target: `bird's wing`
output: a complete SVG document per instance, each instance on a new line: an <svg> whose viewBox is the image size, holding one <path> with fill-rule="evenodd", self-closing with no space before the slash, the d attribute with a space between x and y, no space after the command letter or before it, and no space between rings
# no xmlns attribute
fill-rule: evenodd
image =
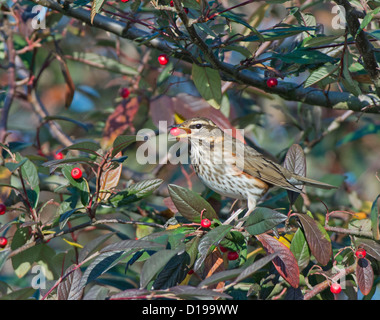
<svg viewBox="0 0 380 320"><path fill-rule="evenodd" d="M300 193L302 193L302 189L298 188L288 181L291 177L290 178L291 173L287 170L279 165L261 156L251 156L245 158L244 163L244 167L240 168L246 173L256 178L258 178L269 184Z"/></svg>
<svg viewBox="0 0 380 320"><path fill-rule="evenodd" d="M237 157L235 153L236 161L234 164L238 169L246 174L259 179L269 184L300 193L303 191L288 181L292 178L292 173L280 165L271 160L267 159L260 153L256 150L244 144L244 161L242 161L242 153ZM239 141L234 140L235 150L239 150L239 148L243 148Z"/></svg>

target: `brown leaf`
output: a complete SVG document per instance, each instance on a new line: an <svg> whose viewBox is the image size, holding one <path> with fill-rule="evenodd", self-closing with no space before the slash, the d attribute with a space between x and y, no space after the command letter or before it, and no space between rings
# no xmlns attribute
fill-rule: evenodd
<svg viewBox="0 0 380 320"><path fill-rule="evenodd" d="M58 61L60 62L61 70L63 76L65 80L65 108L69 108L72 102L74 96L75 90L75 86L71 76L67 65L66 62L63 57L57 54L56 56Z"/></svg>
<svg viewBox="0 0 380 320"><path fill-rule="evenodd" d="M172 199L170 198L172 197L168 197L163 199L163 202L168 209L174 213L177 213L178 211L178 210L175 205Z"/></svg>
<svg viewBox="0 0 380 320"><path fill-rule="evenodd" d="M299 284L299 268L296 260L292 252L284 245L276 239L266 234L262 234L260 235L256 235L256 237L262 244L265 249L268 253L277 253L277 257L275 257L272 261L276 269L283 278L294 288L298 288Z"/></svg>
<svg viewBox="0 0 380 320"><path fill-rule="evenodd" d="M80 268L77 268L66 277L65 280L60 283L57 288L58 300L81 300L82 297L84 292L84 287L80 286L80 282L82 275ZM75 265L71 265L66 271L65 274L69 273L71 271L75 268Z"/></svg>
<svg viewBox="0 0 380 320"><path fill-rule="evenodd" d="M332 248L331 243L324 233L323 234L319 227L317 222L311 217L306 214L302 214L294 213L299 218L303 228L305 236L311 252L319 263L322 265L326 265L329 262L332 255Z"/></svg>
<svg viewBox="0 0 380 320"><path fill-rule="evenodd" d="M306 176L306 159L304 155L303 149L298 145L297 144L293 144L289 149L287 152L283 166L290 171L302 176ZM293 205L297 199L299 195L299 193L293 191L287 190L289 200L291 205Z"/></svg>
<svg viewBox="0 0 380 320"><path fill-rule="evenodd" d="M111 146L116 137L122 134L129 128L134 132L135 130L132 122L139 108L140 102L139 98L135 97L128 100L124 100L117 106L112 114L108 118L103 132L103 136L101 142L102 148L107 148Z"/></svg>
<svg viewBox="0 0 380 320"><path fill-rule="evenodd" d="M306 159L303 150L301 146L297 144L293 144L288 150L285 159L284 163L284 167L290 171L302 176L306 176Z"/></svg>
<svg viewBox="0 0 380 320"><path fill-rule="evenodd" d="M363 295L368 295L370 292L372 288L374 280L374 273L371 265L369 261L365 258L359 258L358 261L356 271L356 275L358 286Z"/></svg>
<svg viewBox="0 0 380 320"><path fill-rule="evenodd" d="M216 273L223 271L225 271L224 261L222 257L221 253L219 249L215 248L213 252L207 256L204 262L204 267L205 265L203 272L204 278L207 278ZM210 289L213 288L219 288L224 287L225 282L223 281L222 281L212 286L207 287Z"/></svg>
<svg viewBox="0 0 380 320"><path fill-rule="evenodd" d="M111 166L102 174L100 182L100 188L99 199L104 201L108 199L110 197L111 193L112 192L107 192L113 189L118 185L120 178L122 170L122 164L120 163L114 163L115 167ZM123 152L119 152L119 153L115 155L115 158L121 157Z"/></svg>

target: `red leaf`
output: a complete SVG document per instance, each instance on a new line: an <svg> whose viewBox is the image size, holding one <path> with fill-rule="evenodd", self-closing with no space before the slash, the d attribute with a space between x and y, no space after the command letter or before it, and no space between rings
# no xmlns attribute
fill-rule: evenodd
<svg viewBox="0 0 380 320"><path fill-rule="evenodd" d="M273 259L272 261L276 269L283 278L294 288L298 288L299 284L299 268L296 260L292 252L284 245L280 242L274 238L266 234L262 234L255 237L261 242L265 249L269 253L277 253L278 256Z"/></svg>
<svg viewBox="0 0 380 320"><path fill-rule="evenodd" d="M102 147L106 148L112 144L116 137L122 134L129 128L131 128L133 133L135 130L132 122L139 108L140 103L139 99L136 97L129 100L124 100L117 106L112 114L107 119L101 143Z"/></svg>
<svg viewBox="0 0 380 320"><path fill-rule="evenodd" d="M358 261L356 270L356 274L358 286L363 295L368 295L370 292L372 288L374 280L374 273L370 263L366 258L359 258Z"/></svg>

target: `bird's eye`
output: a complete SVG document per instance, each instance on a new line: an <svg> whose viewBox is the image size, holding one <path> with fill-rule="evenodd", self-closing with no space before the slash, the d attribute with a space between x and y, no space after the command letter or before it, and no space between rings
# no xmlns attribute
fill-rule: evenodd
<svg viewBox="0 0 380 320"><path fill-rule="evenodd" d="M195 128L198 129L202 128L202 124L197 124L196 123Z"/></svg>

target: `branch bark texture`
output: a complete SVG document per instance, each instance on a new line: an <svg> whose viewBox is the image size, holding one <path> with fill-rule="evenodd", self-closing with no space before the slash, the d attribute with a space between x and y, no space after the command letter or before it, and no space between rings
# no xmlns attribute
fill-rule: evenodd
<svg viewBox="0 0 380 320"><path fill-rule="evenodd" d="M174 1L175 7L180 17L184 23L189 34L190 38L207 57L210 62L210 67L218 70L221 74L222 79L259 88L271 93L276 94L289 101L302 102L311 105L319 106L331 109L346 110L350 110L357 112L380 113L380 103L379 98L374 95L364 95L356 96L348 92L326 91L313 88L303 88L296 84L283 81L279 81L278 85L273 88L268 88L265 81L262 76L250 70L237 70L236 66L219 60L203 40L197 33L195 27L189 21L182 7ZM133 41L142 42L153 34L136 27L132 24L121 22L98 13L94 18L92 26L110 32L116 35ZM76 8L69 6L65 7L52 0L30 0L36 3L88 24L91 24L91 15L90 11L83 8ZM159 38L155 38L143 44L167 53L185 61L193 62L194 58L190 54L181 50L173 43ZM362 42L356 46L366 45L361 50L369 54L372 45L368 40L364 39L363 35L359 33L358 40ZM368 68L374 67L373 60L366 58ZM372 73L371 78L377 77L376 68L373 68L374 72ZM342 3L346 0L336 0L337 3Z"/></svg>

